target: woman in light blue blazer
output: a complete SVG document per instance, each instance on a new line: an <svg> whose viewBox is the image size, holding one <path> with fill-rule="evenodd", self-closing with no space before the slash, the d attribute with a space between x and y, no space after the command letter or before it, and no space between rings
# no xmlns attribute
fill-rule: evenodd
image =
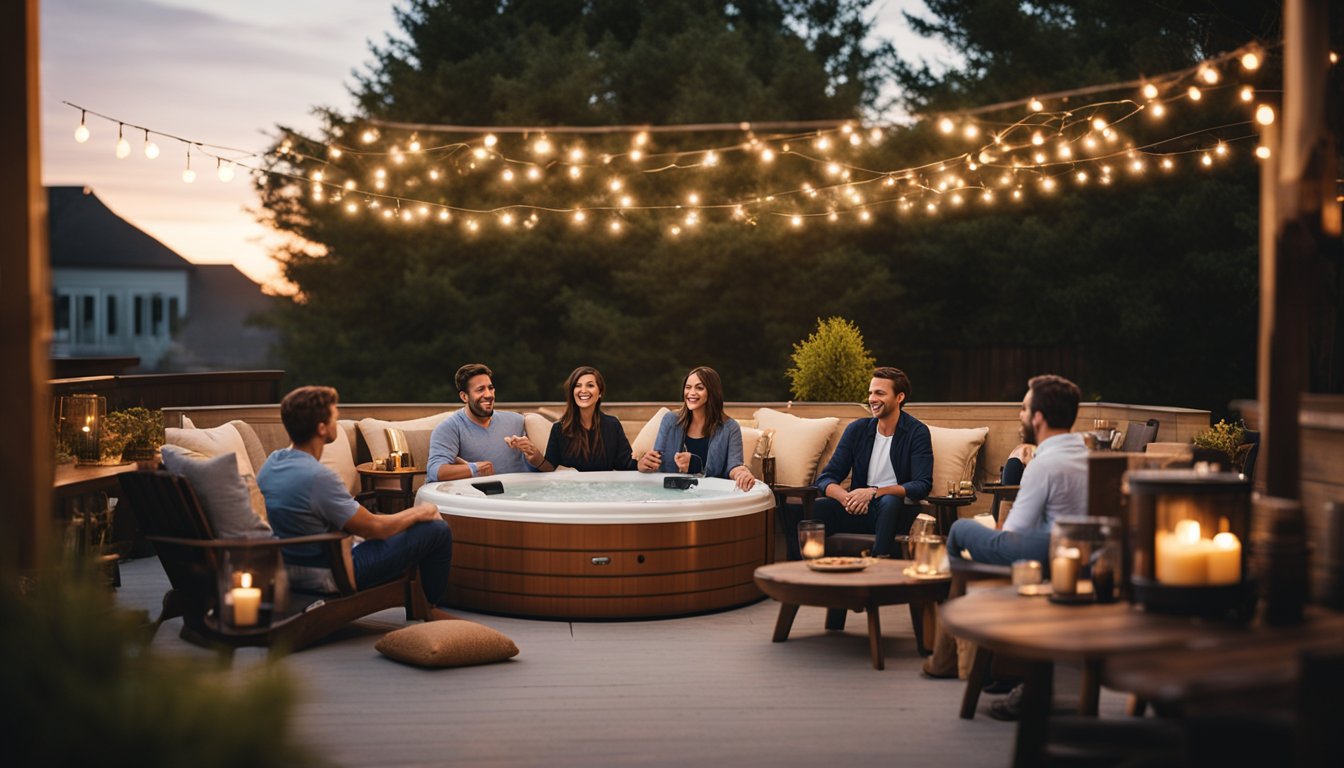
<svg viewBox="0 0 1344 768"><path fill-rule="evenodd" d="M638 469L643 472L694 473L733 480L741 490L749 490L757 481L744 463L740 424L725 415L723 389L720 376L711 368L701 366L694 369L686 376L683 386L683 403L678 411L665 414L652 449L639 460Z"/></svg>

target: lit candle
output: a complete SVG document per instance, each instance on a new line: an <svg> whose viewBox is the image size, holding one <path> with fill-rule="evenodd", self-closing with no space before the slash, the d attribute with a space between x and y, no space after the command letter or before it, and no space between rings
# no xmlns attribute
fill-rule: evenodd
<svg viewBox="0 0 1344 768"><path fill-rule="evenodd" d="M1051 562L1051 582L1053 592L1059 595L1072 595L1076 593L1081 554L1079 548L1069 547L1062 547L1057 550L1055 555Z"/></svg>
<svg viewBox="0 0 1344 768"><path fill-rule="evenodd" d="M1241 582L1241 544L1238 538L1230 532L1222 532L1213 537L1208 553L1208 583L1214 585L1235 584Z"/></svg>
<svg viewBox="0 0 1344 768"><path fill-rule="evenodd" d="M230 595L233 603L234 625L239 627L256 625L258 621L261 598L261 589L252 587L252 575L247 572L242 572L240 582L240 586L231 590Z"/></svg>
<svg viewBox="0 0 1344 768"><path fill-rule="evenodd" d="M1186 519L1178 521L1174 527L1174 532L1158 532L1155 541L1155 574L1158 581L1175 586L1201 586L1209 583L1209 555L1211 551L1211 543L1201 538L1201 529L1198 521Z"/></svg>
<svg viewBox="0 0 1344 768"><path fill-rule="evenodd" d="M802 554L804 558L809 559L821 558L824 554L824 544L814 539L806 541L802 549Z"/></svg>

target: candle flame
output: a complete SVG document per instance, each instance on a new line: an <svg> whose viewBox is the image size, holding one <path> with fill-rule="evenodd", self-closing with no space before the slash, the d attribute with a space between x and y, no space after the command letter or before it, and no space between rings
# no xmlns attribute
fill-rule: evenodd
<svg viewBox="0 0 1344 768"><path fill-rule="evenodd" d="M1183 544L1195 544L1199 542L1201 537L1201 531L1199 522L1195 520L1191 520L1187 519L1178 521L1175 526L1175 536L1177 541Z"/></svg>
<svg viewBox="0 0 1344 768"><path fill-rule="evenodd" d="M249 572L242 572L240 579L240 586L243 588L251 588L252 584L252 574Z"/></svg>

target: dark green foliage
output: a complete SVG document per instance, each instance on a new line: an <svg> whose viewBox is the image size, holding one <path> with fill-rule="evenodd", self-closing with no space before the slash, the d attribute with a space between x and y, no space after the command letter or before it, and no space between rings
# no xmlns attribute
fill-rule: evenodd
<svg viewBox="0 0 1344 768"><path fill-rule="evenodd" d="M389 194L467 208L448 223L396 224L309 200L307 185L271 178L260 183L265 216L318 248L281 254L285 272L301 294L270 319L282 332L281 358L293 382L337 385L346 401L455 401L451 372L476 359L495 368L501 400L560 399L564 374L581 363L604 370L611 400L674 399L684 371L703 363L722 372L729 400L786 399L790 349L821 317L844 316L860 327L875 358L908 371L921 400L1019 398L1027 377L1045 367L1074 378L1092 398L1223 409L1229 399L1253 393L1257 269L1256 178L1248 141L1217 169L1137 180L1118 174L1115 184L938 214L899 213L893 201L874 206L872 223L811 221L801 230L788 226L792 202L773 203L735 221L726 210L704 210L699 225L669 234L685 211L629 214L619 236L607 233L609 195L601 168L574 182L557 165L529 184L485 183L500 167L473 168L465 151L433 160L447 177L428 181L429 160L413 155L390 178ZM338 133L349 146L367 118L484 125L649 123L858 117L875 103L880 76L894 68L913 106L961 107L1182 67L1277 28L1258 3L1218 4L1221 13L1146 2L1009 3L991 0L934 1L927 31L948 37L970 65L939 80L865 39L871 4L860 0L597 2L415 2L400 12L403 35L384 44L357 87L358 114L327 113L323 137L288 136L298 149L275 166L302 178L321 168L362 179L387 159L352 156L327 164L324 143ZM624 174L626 189L640 204L681 205L692 190L717 200L745 200L817 180L817 168L787 157L769 166L727 150L717 168ZM858 168L897 169L956 155L937 132L922 124L845 155ZM1230 90L1205 99L1206 112L1173 114L1164 134L1137 124L1125 128L1139 142L1245 119ZM742 135L653 134L649 166L699 163L686 149L737 146ZM495 208L521 202L581 207L593 213L582 227L564 212L516 209L513 227L501 227ZM628 151L630 135L582 138L591 156ZM1033 361L1029 370L970 366L995 379L981 381L963 362L1015 357ZM523 137L500 134L500 148L509 157L527 156ZM386 139L406 146L411 132L387 129ZM434 134L426 143L480 138ZM575 138L556 135L560 150Z"/></svg>
<svg viewBox="0 0 1344 768"><path fill-rule="evenodd" d="M295 686L276 669L268 667L241 677L200 658L169 658L151 651L132 617L114 610L107 587L96 584L92 575L74 576L67 572L46 574L23 595L11 583L0 588L0 655L10 661L0 668L0 689L6 692L0 714L7 726L7 763L28 766L191 766L198 768L245 766L285 768L321 764L292 737L290 714L295 702Z"/></svg>

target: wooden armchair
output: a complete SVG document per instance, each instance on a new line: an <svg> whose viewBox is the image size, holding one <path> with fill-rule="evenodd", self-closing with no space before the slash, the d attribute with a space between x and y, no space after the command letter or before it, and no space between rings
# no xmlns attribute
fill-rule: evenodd
<svg viewBox="0 0 1344 768"><path fill-rule="evenodd" d="M419 582L418 568L408 569L399 579L358 591L355 585L348 533L330 533L294 538L218 539L189 482L184 477L161 471L120 474L123 502L130 504L142 531L154 545L172 587L163 597L163 606L154 628L167 619L181 616L185 622L180 636L189 642L231 653L233 648L244 646L269 647L273 655L300 650L360 617L392 607L405 606L408 619L430 619L435 617ZM330 595L290 593L286 610L273 612L271 620L254 627L233 628L221 619L218 579L226 552L271 550L278 556L280 546L317 542L327 547L337 592Z"/></svg>

